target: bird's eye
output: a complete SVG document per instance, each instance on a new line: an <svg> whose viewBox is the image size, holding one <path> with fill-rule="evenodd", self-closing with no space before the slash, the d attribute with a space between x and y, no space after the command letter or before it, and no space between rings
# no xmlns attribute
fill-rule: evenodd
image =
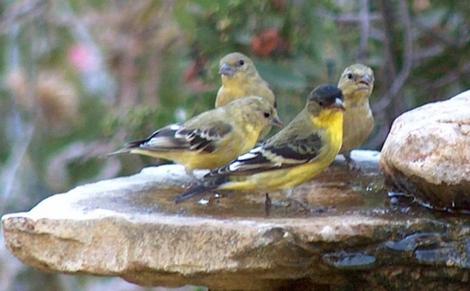
<svg viewBox="0 0 470 291"><path fill-rule="evenodd" d="M264 112L264 117L266 118L268 118L272 115L270 113L266 112Z"/></svg>
<svg viewBox="0 0 470 291"><path fill-rule="evenodd" d="M319 101L318 104L323 107L324 103L323 101Z"/></svg>
<svg viewBox="0 0 470 291"><path fill-rule="evenodd" d="M238 61L239 66L243 66L245 64L244 60L239 60L239 63Z"/></svg>
<svg viewBox="0 0 470 291"><path fill-rule="evenodd" d="M353 79L353 74L349 73L347 75L348 80L349 79Z"/></svg>

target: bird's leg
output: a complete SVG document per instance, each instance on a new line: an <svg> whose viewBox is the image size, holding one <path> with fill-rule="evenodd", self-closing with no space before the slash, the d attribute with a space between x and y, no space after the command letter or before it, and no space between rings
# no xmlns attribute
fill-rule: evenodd
<svg viewBox="0 0 470 291"><path fill-rule="evenodd" d="M351 152L349 151L350 152L343 153L343 155L345 159L348 169L352 171L359 171L361 170L359 166L351 157Z"/></svg>
<svg viewBox="0 0 470 291"><path fill-rule="evenodd" d="M265 193L265 213L266 217L269 217L270 215L272 204L271 198L269 197L269 193Z"/></svg>
<svg viewBox="0 0 470 291"><path fill-rule="evenodd" d="M191 179L191 183L196 182L198 180L195 174L194 170L190 169L185 167L185 172L187 176Z"/></svg>
<svg viewBox="0 0 470 291"><path fill-rule="evenodd" d="M286 195L287 198L290 199L291 199L291 197L293 194L294 193L293 188L289 188L289 189L285 191Z"/></svg>
<svg viewBox="0 0 470 291"><path fill-rule="evenodd" d="M184 181L187 179L183 179L182 187L185 188L189 187L197 181L197 179L194 174L193 170L187 169L189 168L184 167L185 171L185 173L189 178L189 180L188 181Z"/></svg>

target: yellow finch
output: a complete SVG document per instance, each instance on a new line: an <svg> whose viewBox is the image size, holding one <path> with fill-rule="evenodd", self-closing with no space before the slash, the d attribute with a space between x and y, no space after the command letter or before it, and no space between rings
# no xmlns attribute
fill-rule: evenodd
<svg viewBox="0 0 470 291"><path fill-rule="evenodd" d="M275 102L275 97L267 82L262 79L258 73L252 60L243 54L236 52L224 56L220 61L219 70L222 81L222 85L218 90L215 107L220 107L234 100L253 95L265 98L276 107Z"/></svg>
<svg viewBox="0 0 470 291"><path fill-rule="evenodd" d="M289 189L307 181L321 172L332 163L339 151L342 143L343 111L343 97L341 92L336 86L324 85L316 88L309 94L306 106L285 128L264 143L238 158L222 168L214 170L205 176L203 181L177 197L175 201L180 202L200 193L212 190L236 190L240 191Z"/></svg>
<svg viewBox="0 0 470 291"><path fill-rule="evenodd" d="M226 105L203 113L181 124L170 125L156 131L146 139L129 143L123 150L116 152L130 152L173 161L183 165L189 170L198 169L212 169L223 166L240 155L250 150L255 146L261 132L271 124L282 125L275 108L262 97L252 96L234 101Z"/></svg>
<svg viewBox="0 0 470 291"><path fill-rule="evenodd" d="M344 100L344 104L346 109L344 113L343 143L340 152L345 158L349 165L353 165L349 154L351 150L360 146L364 143L372 131L374 126L374 119L369 104L369 97L373 89L374 83L374 75L372 69L362 64L355 64L346 68L342 74L339 81L338 86L343 92Z"/></svg>
<svg viewBox="0 0 470 291"><path fill-rule="evenodd" d="M269 87L268 83L260 77L252 60L243 54L238 52L234 52L226 55L220 60L219 67L219 74L221 75L222 85L219 89L216 98L215 107L223 106L231 101L253 95L263 97L276 108L277 104L273 93ZM270 126L266 127L260 135L260 139L264 138L271 130Z"/></svg>

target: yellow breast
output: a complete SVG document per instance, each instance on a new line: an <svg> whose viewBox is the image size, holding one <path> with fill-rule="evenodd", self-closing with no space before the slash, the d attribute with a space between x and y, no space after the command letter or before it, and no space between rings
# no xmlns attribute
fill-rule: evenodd
<svg viewBox="0 0 470 291"><path fill-rule="evenodd" d="M237 99L244 97L248 95L246 91L244 86L222 86L219 91L217 95L216 100L215 107L218 107L223 106Z"/></svg>
<svg viewBox="0 0 470 291"><path fill-rule="evenodd" d="M319 128L324 129L324 139L325 145L322 146L320 154L316 159L309 163L298 166L285 169L269 171L243 176L239 176L233 177L230 182L222 186L221 189L232 190L250 191L255 190L267 190L288 189L308 181L323 171L333 162L341 147L342 141L343 115L342 111L328 110L316 118L312 118L312 122Z"/></svg>
<svg viewBox="0 0 470 291"><path fill-rule="evenodd" d="M346 105L347 110L345 111L344 116L343 141L343 145L341 149L341 153L347 152L362 145L367 139L371 133L373 129L374 125L374 120L367 99L365 102L351 106Z"/></svg>

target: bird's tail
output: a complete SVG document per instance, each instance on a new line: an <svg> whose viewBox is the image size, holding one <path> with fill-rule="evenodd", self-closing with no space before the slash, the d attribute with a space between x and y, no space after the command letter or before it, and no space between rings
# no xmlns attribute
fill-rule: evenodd
<svg viewBox="0 0 470 291"><path fill-rule="evenodd" d="M185 192L179 195L175 198L175 203L180 203L185 201L195 196L211 191L216 189L227 180L227 176L220 176L216 177L205 177L205 178L202 182L191 187Z"/></svg>
<svg viewBox="0 0 470 291"><path fill-rule="evenodd" d="M126 143L124 147L118 150L107 154L107 156L112 156L124 153L128 153L132 150L138 148L144 142L146 142L146 140L136 140L138 141L134 141Z"/></svg>
<svg viewBox="0 0 470 291"><path fill-rule="evenodd" d="M130 152L130 148L123 148L121 149L120 149L116 151L110 153L104 154L107 156L112 156L124 153L128 153Z"/></svg>

